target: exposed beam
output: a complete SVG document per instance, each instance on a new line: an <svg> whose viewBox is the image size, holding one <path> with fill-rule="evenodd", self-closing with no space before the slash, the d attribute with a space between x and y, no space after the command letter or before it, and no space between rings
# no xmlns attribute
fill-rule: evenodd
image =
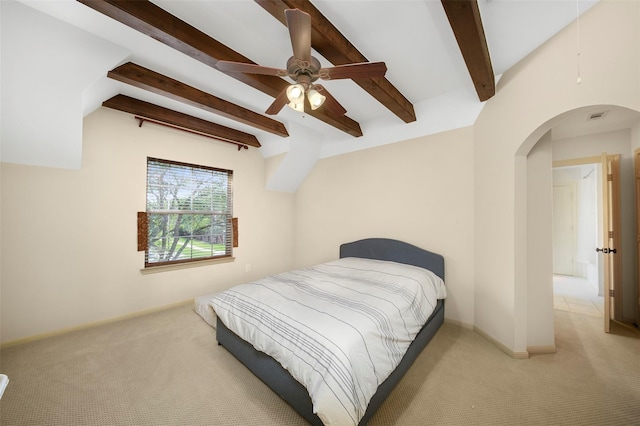
<svg viewBox="0 0 640 426"><path fill-rule="evenodd" d="M123 95L117 95L103 102L103 106L129 113L170 125L219 140L236 144L260 147L261 145L255 136L250 134L233 129L195 117Z"/></svg>
<svg viewBox="0 0 640 426"><path fill-rule="evenodd" d="M275 120L214 96L176 80L131 62L128 62L108 72L108 77L164 96L202 109L283 137L289 136L284 124Z"/></svg>
<svg viewBox="0 0 640 426"><path fill-rule="evenodd" d="M441 0L443 6L461 51L480 100L485 101L495 95L495 79L478 6L477 0Z"/></svg>
<svg viewBox="0 0 640 426"><path fill-rule="evenodd" d="M345 36L316 8L307 0L254 0L282 23L286 25L284 10L295 8L302 10L311 16L312 30L312 47L325 58L335 65L342 65L351 63L370 62L367 58L353 46ZM409 123L416 120L415 112L412 103L390 82L385 78L361 78L352 80L405 122Z"/></svg>
<svg viewBox="0 0 640 426"><path fill-rule="evenodd" d="M165 44L201 62L213 67L220 60L254 63L247 58L192 26L172 15L163 9L149 1L135 0L122 1L116 0L76 0L91 8ZM279 77L260 75L228 72L227 74L271 96L275 97L290 84ZM362 132L359 124L347 116L335 117L321 110L309 111L308 114L328 124L353 136L362 136Z"/></svg>

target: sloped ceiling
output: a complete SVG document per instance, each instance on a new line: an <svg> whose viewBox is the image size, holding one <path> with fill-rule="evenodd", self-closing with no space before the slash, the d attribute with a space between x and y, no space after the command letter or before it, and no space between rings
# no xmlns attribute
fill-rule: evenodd
<svg viewBox="0 0 640 426"><path fill-rule="evenodd" d="M76 168L81 167L82 119L112 97L121 94L254 135L265 158L287 152L287 157L270 186L274 189L293 191L318 159L473 124L484 103L479 99L441 2L436 0L313 0L313 4L368 60L385 62L388 70L385 78L414 106L416 121L405 122L351 80L326 81L322 83L347 110L347 117L359 124L363 136L355 137L307 114L286 108L271 118L283 124L289 136L284 137L168 97L107 77L108 73L124 63L132 62L262 116L274 98L243 83L75 0L21 1L1 1L2 38L2 161L55 167ZM256 2L248 0L185 1L157 0L156 5L254 62L265 66L282 68L292 53L288 29ZM596 1L479 0L478 4L492 66L497 80L501 74L593 5ZM323 66L332 66L329 61L314 51ZM287 164L297 165L287 171Z"/></svg>

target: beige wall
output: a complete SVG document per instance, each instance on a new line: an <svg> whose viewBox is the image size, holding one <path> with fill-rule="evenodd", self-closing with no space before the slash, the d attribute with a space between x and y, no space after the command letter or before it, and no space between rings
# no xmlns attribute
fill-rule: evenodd
<svg viewBox="0 0 640 426"><path fill-rule="evenodd" d="M474 264L473 245L473 151L472 128L466 128L320 160L296 194L296 266L304 266L337 258L339 245L344 242L371 237L383 237L399 239L445 255L446 279L449 294L446 310L446 319L468 325L473 323L473 277Z"/></svg>
<svg viewBox="0 0 640 426"><path fill-rule="evenodd" d="M552 203L553 199L552 184L552 143L549 131L533 148L527 157L527 186L526 190L527 198L526 214L527 218L527 252L531 257L531 261L527 261L527 276L526 297L516 298L516 302L522 305L517 309L527 311L526 324L527 339L526 343L528 351L551 351L555 348L553 306L553 276L549 271L553 269L552 236Z"/></svg>
<svg viewBox="0 0 640 426"><path fill-rule="evenodd" d="M635 271L636 275L636 292L637 296L636 313L636 323L640 325L640 245L636 245L636 261L638 262L638 266ZM631 146L634 154L636 150L640 149L640 122L631 129ZM638 200L638 192L637 193L634 188L634 206L636 224L640 223L637 217L640 213L636 209L640 208L640 200ZM640 229L636 228L637 234L640 234ZM634 169L636 168L634 159Z"/></svg>
<svg viewBox="0 0 640 426"><path fill-rule="evenodd" d="M530 344L528 337L537 325L527 323L539 307L528 299L527 271L531 264L546 262L534 253L527 254L527 174L527 155L535 144L566 112L588 105L616 105L640 111L640 31L640 2L622 1L601 1L581 17L581 84L576 84L577 73L576 26L572 24L511 69L500 80L496 96L487 102L474 127L475 165L475 243L476 269L474 323L480 329L515 352L525 352ZM493 251L484 249L485 241L491 241L503 250Z"/></svg>
<svg viewBox="0 0 640 426"><path fill-rule="evenodd" d="M264 161L259 151L253 149L238 151L235 146L147 123L140 128L133 116L102 107L84 120L83 161L81 170L67 170L2 163L2 208L1 311L2 343L118 317L179 302L261 276L289 269L293 266L293 194L265 191ZM143 265L143 252L136 252L136 212L145 210L146 156L226 168L234 170L234 215L239 218L239 247L234 250L235 262L143 275L139 272Z"/></svg>

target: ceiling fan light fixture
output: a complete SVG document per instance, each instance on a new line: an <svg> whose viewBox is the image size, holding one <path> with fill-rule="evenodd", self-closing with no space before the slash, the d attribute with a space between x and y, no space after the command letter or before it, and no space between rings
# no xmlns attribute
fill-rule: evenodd
<svg viewBox="0 0 640 426"><path fill-rule="evenodd" d="M312 110L316 110L318 108L322 106L326 99L326 97L318 92L318 91L314 89L310 89L307 94L310 105L312 109Z"/></svg>
<svg viewBox="0 0 640 426"><path fill-rule="evenodd" d="M298 103L303 104L304 100L304 96L305 88L300 84L293 84L288 87L286 91L287 97L291 103Z"/></svg>

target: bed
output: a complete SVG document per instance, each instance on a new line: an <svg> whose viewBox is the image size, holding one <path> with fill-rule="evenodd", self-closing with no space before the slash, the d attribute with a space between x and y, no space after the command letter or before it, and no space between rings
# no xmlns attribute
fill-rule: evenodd
<svg viewBox="0 0 640 426"><path fill-rule="evenodd" d="M196 310L209 323L215 326L218 343L224 347L288 403L306 420L313 425L334 424L366 424L444 322L444 260L442 256L401 241L381 238L370 238L340 245L340 260L269 277L213 295L204 296L196 301ZM309 296L324 298L340 305L328 314L319 301L306 302L307 295L284 296L284 304L263 293L259 298L269 304L256 310L252 290L257 285L272 293L276 287L278 296L283 286L304 287ZM383 318L381 308L371 302L369 296L400 311L400 320ZM356 327L361 318L376 324L376 335L383 334L379 341ZM308 275L323 286L327 286L328 295L298 282L298 277ZM234 302L250 313L251 319L238 319L226 309ZM293 331L272 319L272 310L300 328ZM358 296L349 302L336 295L343 289ZM336 347L330 358L318 353L320 346L332 348ZM295 311L303 308L304 323L287 310L292 306ZM344 348L338 346L343 340L357 356L353 360ZM322 322L311 325L315 311L320 312ZM430 293L420 296L409 295L407 289L415 287L418 293ZM299 341L299 334L312 337L313 343ZM286 343L273 340L266 334L277 334L276 339L285 336ZM398 299L410 299L410 305L404 307ZM353 309L358 317L345 319ZM333 333L339 330L330 340L322 333ZM435 296L424 289L433 286ZM295 361L283 358L282 350ZM385 292L381 298L377 293L378 288ZM269 330L261 330L262 324L267 324ZM373 284L376 289L359 286ZM282 349L287 344L301 345ZM390 335L400 331L401 337ZM349 310L344 316L340 309ZM423 275L428 283L422 283ZM358 371L346 371L347 367Z"/></svg>

